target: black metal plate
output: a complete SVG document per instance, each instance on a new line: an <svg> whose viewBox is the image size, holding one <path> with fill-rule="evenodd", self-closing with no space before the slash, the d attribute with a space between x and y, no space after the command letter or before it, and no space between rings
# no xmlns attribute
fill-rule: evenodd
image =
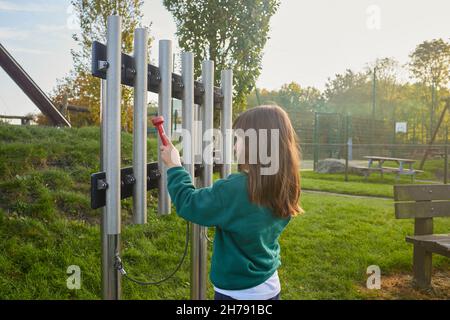
<svg viewBox="0 0 450 320"><path fill-rule="evenodd" d="M91 208L96 209L105 206L106 202L106 190L98 188L99 183L106 180L106 172L99 172L91 175ZM133 196L133 189L134 181L130 181L129 178L133 178L133 167L127 167L122 169L121 170L121 200ZM160 177L160 173L158 169L158 162L147 163L147 190L154 189L158 187L158 182Z"/></svg>
<svg viewBox="0 0 450 320"><path fill-rule="evenodd" d="M107 49L105 45L95 40L92 45L92 49L91 72L93 76L103 79L106 79L106 70L99 70L99 61L107 61ZM134 58L132 56L122 53L122 63L121 84L129 86L134 86L134 74L133 72L135 68ZM148 85L148 91L158 93L159 91L160 75L158 67L149 64ZM181 75L172 73L172 97L181 100L183 93L183 83ZM196 81L194 83L194 103L199 105L203 103L203 83ZM214 86L214 107L220 110L223 99L222 93L220 88Z"/></svg>
<svg viewBox="0 0 450 320"><path fill-rule="evenodd" d="M106 172L98 172L91 175L91 209L98 209L106 205L106 189L99 189L97 186L106 180ZM125 199L131 197L133 194L133 186L134 184L133 167L127 167L122 169L121 170L121 199ZM147 190L155 189L158 188L158 183L161 175L158 166L157 162L147 163ZM202 164L195 164L195 177L201 176ZM213 171L216 172L220 172L222 165L220 164L214 164Z"/></svg>

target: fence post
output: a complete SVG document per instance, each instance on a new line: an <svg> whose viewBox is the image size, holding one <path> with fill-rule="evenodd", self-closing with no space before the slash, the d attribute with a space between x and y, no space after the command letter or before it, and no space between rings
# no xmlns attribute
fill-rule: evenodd
<svg viewBox="0 0 450 320"><path fill-rule="evenodd" d="M348 181L348 174L349 156L349 115L346 115L345 118L345 181Z"/></svg>
<svg viewBox="0 0 450 320"><path fill-rule="evenodd" d="M313 166L313 170L315 171L317 170L319 153L318 141L319 133L318 135L319 120L319 116L317 112L314 112L314 130L313 145L314 149Z"/></svg>
<svg viewBox="0 0 450 320"><path fill-rule="evenodd" d="M394 119L393 124L393 131L392 144L391 155L394 159L396 156L396 148L395 146L397 142L396 122L396 121L395 117Z"/></svg>
<svg viewBox="0 0 450 320"><path fill-rule="evenodd" d="M444 162L445 160L444 167L444 184L447 184L448 182L448 126L446 126L445 140L444 155Z"/></svg>

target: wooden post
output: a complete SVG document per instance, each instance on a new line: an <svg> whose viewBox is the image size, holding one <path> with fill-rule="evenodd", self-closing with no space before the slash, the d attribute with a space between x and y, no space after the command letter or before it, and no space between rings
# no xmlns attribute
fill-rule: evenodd
<svg viewBox="0 0 450 320"><path fill-rule="evenodd" d="M413 251L413 269L414 279L415 285L421 288L429 288L431 285L432 263L432 253L428 251L424 248L416 244L415 243ZM415 235L425 235L433 233L433 218L415 218Z"/></svg>
<svg viewBox="0 0 450 320"><path fill-rule="evenodd" d="M444 167L444 184L447 184L448 182L448 125L446 128L445 140L444 155L444 162L445 160Z"/></svg>
<svg viewBox="0 0 450 320"><path fill-rule="evenodd" d="M345 118L345 142L345 149L344 147L345 153L345 181L348 181L348 174L349 156L349 115L346 115Z"/></svg>
<svg viewBox="0 0 450 320"><path fill-rule="evenodd" d="M318 131L319 127L319 115L316 111L314 114L314 133L313 142L314 152L313 167L313 171L316 171L318 166L319 150L318 143L319 135Z"/></svg>

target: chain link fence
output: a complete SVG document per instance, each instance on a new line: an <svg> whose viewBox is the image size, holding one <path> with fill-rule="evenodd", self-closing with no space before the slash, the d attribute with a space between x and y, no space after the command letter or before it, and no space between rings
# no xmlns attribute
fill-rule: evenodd
<svg viewBox="0 0 450 320"><path fill-rule="evenodd" d="M303 169L311 169L316 170L320 161L326 159L335 159L347 164L350 168L355 167L368 166L368 157L382 157L408 159L415 160L414 169L423 169L425 163L432 162L436 168L437 177L445 180L446 174L448 147L448 124L443 122L437 130L431 134L429 128L425 127L423 123L398 122L390 120L380 120L367 117L353 116L333 113L287 111L298 137L302 153ZM435 136L434 141L430 145L430 139ZM427 160L423 165L425 153Z"/></svg>

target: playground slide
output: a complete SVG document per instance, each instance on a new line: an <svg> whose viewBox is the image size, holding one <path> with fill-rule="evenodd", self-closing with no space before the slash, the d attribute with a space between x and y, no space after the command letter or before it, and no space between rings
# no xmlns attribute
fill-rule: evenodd
<svg viewBox="0 0 450 320"><path fill-rule="evenodd" d="M5 71L41 111L45 115L47 116L54 125L61 126L71 126L69 122L57 109L46 95L4 47L1 43L0 45L0 65Z"/></svg>

